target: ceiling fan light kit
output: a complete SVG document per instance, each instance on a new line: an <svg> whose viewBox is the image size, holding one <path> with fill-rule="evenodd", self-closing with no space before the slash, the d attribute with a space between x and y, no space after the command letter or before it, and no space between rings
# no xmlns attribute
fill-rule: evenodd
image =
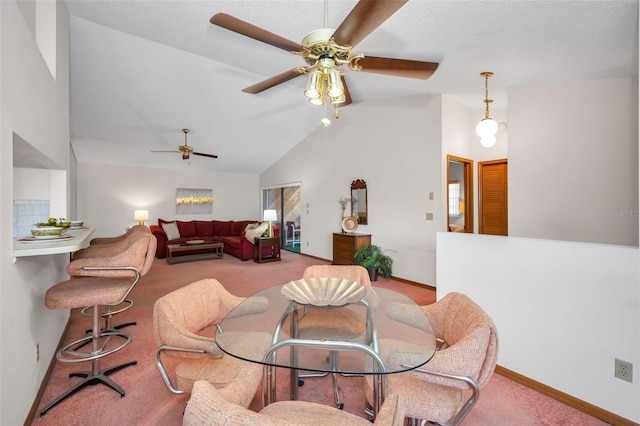
<svg viewBox="0 0 640 426"><path fill-rule="evenodd" d="M360 0L336 29L324 28L312 31L305 36L300 44L224 13L218 13L210 18L210 23L295 54L303 58L308 66L295 68L243 89L247 93L256 94L304 74L308 74L308 79L304 94L312 105L325 105L325 97L336 109L336 117L338 117L338 106L346 106L352 102L345 79L345 73L337 69L346 64L351 71L373 73L426 80L437 70L438 63L360 55L352 55L352 49L405 4L409 0Z"/></svg>
<svg viewBox="0 0 640 426"><path fill-rule="evenodd" d="M485 117L476 125L476 133L479 138L480 136L480 142L483 147L489 148L496 144L496 136L499 126L497 122L490 117L489 112L489 104L493 102L493 100L488 98L488 79L494 75L493 72L483 72L480 74L485 80L485 98L483 102L485 103Z"/></svg>

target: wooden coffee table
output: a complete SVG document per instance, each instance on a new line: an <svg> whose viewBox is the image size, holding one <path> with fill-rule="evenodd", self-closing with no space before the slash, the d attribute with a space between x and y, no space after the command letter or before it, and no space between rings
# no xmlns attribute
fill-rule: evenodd
<svg viewBox="0 0 640 426"><path fill-rule="evenodd" d="M224 243L216 241L198 244L171 244L167 246L167 263L171 264L188 262L202 260L223 258ZM178 253L193 252L197 250L197 253L188 254L184 254L180 256L173 256Z"/></svg>

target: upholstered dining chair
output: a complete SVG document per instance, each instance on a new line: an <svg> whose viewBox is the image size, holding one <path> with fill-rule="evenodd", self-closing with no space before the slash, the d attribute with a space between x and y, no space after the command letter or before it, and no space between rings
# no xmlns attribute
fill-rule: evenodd
<svg viewBox="0 0 640 426"><path fill-rule="evenodd" d="M86 267L97 263L101 265L112 263L119 264L123 258L127 256L127 252L135 245L146 244L150 235L155 239L146 226L136 225L127 233L120 237L114 237L117 241L110 243L97 244L80 250L74 253L73 260L67 265L67 273L71 276L83 276L95 274L91 269L86 269ZM101 307L101 316L105 322L103 329L112 331L136 324L136 322L128 322L113 326L112 321L113 316L124 312L133 307L133 300L127 299L122 301L118 306L107 305ZM83 315L91 317L93 306L87 306L82 311ZM147 253L146 263L150 266L154 259L154 253ZM110 272L100 272L101 275L108 275ZM152 244L157 245L157 240Z"/></svg>
<svg viewBox="0 0 640 426"><path fill-rule="evenodd" d="M320 340L333 337L330 333L335 333L336 328L342 329L340 339L351 341L365 341L366 327L356 315L350 317L347 311L340 311L340 315L327 315L323 312L309 311L308 315L303 316L299 321L298 328L298 337ZM364 286L371 286L370 278L367 270L359 265L311 265L304 270L303 279L314 278L340 278L357 282ZM338 390L337 373L331 373L335 403L336 407L343 409L344 407ZM298 375L298 385L302 386L306 377L324 377L329 373L306 373ZM337 370L338 356L336 351L330 351L328 360ZM340 323L341 327L336 327L336 323Z"/></svg>
<svg viewBox="0 0 640 426"><path fill-rule="evenodd" d="M498 335L493 321L484 310L464 294L453 292L446 295L438 302L422 307L441 346L430 361L420 368L405 373L388 375L388 392L400 394L406 404L406 416L412 419L418 419L443 425L457 425L477 402L480 390L491 376L496 366L498 351ZM391 349L385 354L381 354L385 362L397 365L417 365L412 359L413 348L409 345L400 346L381 341L380 345ZM388 315L409 324L416 323L400 305L387 311ZM367 378L367 398L370 404L372 400L372 381ZM468 398L463 402L465 394L469 394Z"/></svg>
<svg viewBox="0 0 640 426"><path fill-rule="evenodd" d="M224 353L216 344L214 338L214 329L225 317L245 299L231 294L215 279L203 279L187 285L156 300L153 311L153 329L157 348L155 358L160 374L169 390L173 393L179 394L190 391L197 380L205 380L220 388L238 380L249 383L246 394L241 395L240 402L245 407L250 404L262 379L262 365L240 360ZM266 333L248 332L237 335L237 344L252 345L255 351L264 353L271 343L271 336ZM256 312L262 312L267 308L265 299L262 305L259 299L253 304L243 304L241 309L236 309L232 315L239 316ZM163 354L178 360L174 371L177 381L173 384L163 360Z"/></svg>
<svg viewBox="0 0 640 426"><path fill-rule="evenodd" d="M303 274L303 278L341 278L357 282L364 286L371 286L370 278L367 270L359 265L332 265L324 264L322 265L312 265L306 268Z"/></svg>
<svg viewBox="0 0 640 426"><path fill-rule="evenodd" d="M188 426L207 425L214 426L221 425L252 426L256 425L267 426L311 426L318 425L322 426L333 425L349 426L356 425L367 426L372 424L364 418L327 406L311 402L299 401L281 401L266 406L259 413L250 410L242 406L235 395L246 393L238 390L235 383L222 390L217 389L206 381L199 381L195 383L183 417L183 425ZM390 395L385 401L373 424L378 425L399 426L404 425L404 405L398 395Z"/></svg>
<svg viewBox="0 0 640 426"><path fill-rule="evenodd" d="M149 233L116 258L104 258L86 259L78 271L78 275L49 288L45 297L45 306L50 309L69 309L92 306L93 325L91 334L69 343L57 352L56 357L60 362L73 363L91 361L91 370L70 373L69 377L83 377L81 381L76 382L72 387L52 401L39 412L44 416L48 410L86 386L101 383L108 386L124 396L126 391L108 377L110 374L137 363L132 361L101 369L99 363L100 359L121 350L131 342L131 336L127 333L115 330L105 330L100 327L100 306L120 304L129 294L140 279L149 269L153 261L156 247L156 239ZM91 348L81 349L91 343Z"/></svg>

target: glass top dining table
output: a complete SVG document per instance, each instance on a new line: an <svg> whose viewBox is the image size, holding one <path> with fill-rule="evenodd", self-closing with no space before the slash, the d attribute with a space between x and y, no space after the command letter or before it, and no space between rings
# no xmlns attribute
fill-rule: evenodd
<svg viewBox="0 0 640 426"><path fill-rule="evenodd" d="M229 313L216 328L215 343L226 353L234 357L265 366L263 382L263 404L267 405L275 400L275 367L292 369L290 388L292 400L297 398L298 370L325 373L341 373L347 375L374 375L374 415L384 400L386 389L386 375L403 372L422 366L430 360L436 349L436 339L430 324L419 305L401 293L383 288L367 286L336 279L306 279L264 289L247 298ZM261 344L256 347L256 335L262 335ZM411 366L406 364L407 358L412 360Z"/></svg>

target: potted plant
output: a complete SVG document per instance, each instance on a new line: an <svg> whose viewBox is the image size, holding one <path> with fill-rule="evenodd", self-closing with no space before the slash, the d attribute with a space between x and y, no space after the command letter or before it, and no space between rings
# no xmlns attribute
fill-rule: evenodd
<svg viewBox="0 0 640 426"><path fill-rule="evenodd" d="M378 273L382 274L385 278L390 278L392 273L392 268L393 260L390 256L385 254L386 251L393 251L391 250L382 250L379 246L373 245L368 245L361 248L355 253L354 258L355 262L368 270L371 281L377 281L377 277Z"/></svg>

